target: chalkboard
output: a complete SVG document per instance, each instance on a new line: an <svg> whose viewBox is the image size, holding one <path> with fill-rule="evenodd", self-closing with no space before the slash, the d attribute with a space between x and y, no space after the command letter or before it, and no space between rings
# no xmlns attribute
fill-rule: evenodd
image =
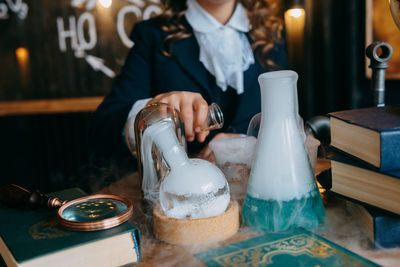
<svg viewBox="0 0 400 267"><path fill-rule="evenodd" d="M0 0L0 101L48 99L71 97L81 97L105 95L110 91L113 77L117 75L124 63L127 52L134 44L128 37L133 26L137 21L149 18L162 12L158 0L23 0Z"/></svg>

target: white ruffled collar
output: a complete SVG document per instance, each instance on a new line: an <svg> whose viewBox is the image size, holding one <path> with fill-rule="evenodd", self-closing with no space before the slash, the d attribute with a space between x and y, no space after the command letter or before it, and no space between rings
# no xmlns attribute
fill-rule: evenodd
<svg viewBox="0 0 400 267"><path fill-rule="evenodd" d="M187 9L185 13L185 17L192 28L199 45L200 51L199 59L205 67L216 79L217 85L225 92L229 86L233 88L240 94L244 92L243 72L247 70L251 64L255 62L251 47L245 33L248 32L251 26L246 12L243 6L239 3L237 4L234 12L226 25L224 25L219 22L199 5L196 0L187 0Z"/></svg>

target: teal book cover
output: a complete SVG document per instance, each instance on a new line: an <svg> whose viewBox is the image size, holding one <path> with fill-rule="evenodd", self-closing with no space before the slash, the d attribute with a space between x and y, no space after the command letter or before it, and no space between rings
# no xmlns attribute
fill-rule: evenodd
<svg viewBox="0 0 400 267"><path fill-rule="evenodd" d="M231 244L196 254L195 256L208 266L212 267L217 266L328 266L332 267L337 266L356 266L360 267L373 266L380 266L322 237L308 231L301 229L294 229L289 231L278 233L271 233L236 243Z"/></svg>
<svg viewBox="0 0 400 267"><path fill-rule="evenodd" d="M18 263L26 262L35 258L80 245L107 238L116 235L129 232L131 233L135 245L132 249L132 253L136 253L139 260L140 249L139 230L129 222L124 223L119 226L106 230L83 232L66 230L59 225L56 216L56 210L37 209L33 210L26 208L10 208L0 204L0 236L10 252ZM56 196L63 200L72 200L86 195L87 194L78 188L75 188L48 194L52 196Z"/></svg>

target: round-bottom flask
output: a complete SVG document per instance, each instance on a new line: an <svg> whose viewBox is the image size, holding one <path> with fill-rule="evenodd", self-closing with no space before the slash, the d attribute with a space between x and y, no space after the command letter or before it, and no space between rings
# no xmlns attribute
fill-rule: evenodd
<svg viewBox="0 0 400 267"><path fill-rule="evenodd" d="M185 151L178 141L174 128L174 124L169 121L161 121L148 127L144 132L142 145L147 146L147 148L143 148L145 157L147 163L151 161L151 144L154 143L168 166L169 172L161 181L159 192L159 198L161 206L166 216L179 219L197 219L215 216L224 213L230 201L230 195L229 186L221 170L211 163L207 161L199 159L189 159ZM153 180L150 176L155 176L156 173L144 172L143 183ZM152 168L150 163L148 169Z"/></svg>

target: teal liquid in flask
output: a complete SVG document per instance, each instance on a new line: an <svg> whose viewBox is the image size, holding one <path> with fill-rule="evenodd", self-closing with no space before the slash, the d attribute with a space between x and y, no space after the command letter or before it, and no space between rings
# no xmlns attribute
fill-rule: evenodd
<svg viewBox="0 0 400 267"><path fill-rule="evenodd" d="M298 74L292 71L275 71L262 74L258 78L261 90L262 109L255 158L253 163L242 212L243 220L246 226L265 232L276 232L301 227L308 229L314 228L323 222L325 212L321 197L316 184L310 162L304 144L304 134L299 127L298 120L297 84Z"/></svg>

